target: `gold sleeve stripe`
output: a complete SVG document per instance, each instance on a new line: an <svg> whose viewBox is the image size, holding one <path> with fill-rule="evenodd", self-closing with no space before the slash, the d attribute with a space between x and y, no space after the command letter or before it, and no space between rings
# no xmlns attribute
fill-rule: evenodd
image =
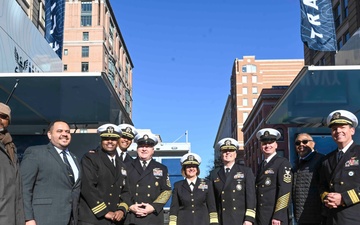
<svg viewBox="0 0 360 225"><path fill-rule="evenodd" d="M158 203L165 204L169 199L171 195L172 191L170 190L165 190L167 191L163 191L154 202L154 203Z"/></svg>
<svg viewBox="0 0 360 225"><path fill-rule="evenodd" d="M169 218L169 225L176 225L177 223L177 216L173 215L170 215Z"/></svg>
<svg viewBox="0 0 360 225"><path fill-rule="evenodd" d="M328 192L324 192L320 195L322 202L323 202L325 198L328 194Z"/></svg>
<svg viewBox="0 0 360 225"><path fill-rule="evenodd" d="M291 193L288 193L284 195L279 198L278 198L275 209L275 212L279 211L287 207L289 202L290 194Z"/></svg>
<svg viewBox="0 0 360 225"><path fill-rule="evenodd" d="M347 191L347 192L353 204L355 204L359 202L360 201L358 196L355 190L354 189Z"/></svg>
<svg viewBox="0 0 360 225"><path fill-rule="evenodd" d="M94 214L96 214L100 212L106 208L106 204L103 202L101 203L95 207L91 209Z"/></svg>
<svg viewBox="0 0 360 225"><path fill-rule="evenodd" d="M218 216L217 212L211 212L210 214L209 212L210 219L210 223L219 223L218 220Z"/></svg>
<svg viewBox="0 0 360 225"><path fill-rule="evenodd" d="M119 204L118 203L118 207L124 207L126 211L127 212L128 212L128 208L129 208L127 204L123 202Z"/></svg>
<svg viewBox="0 0 360 225"><path fill-rule="evenodd" d="M249 216L250 217L255 218L256 211L251 209L247 209L245 215L245 216Z"/></svg>

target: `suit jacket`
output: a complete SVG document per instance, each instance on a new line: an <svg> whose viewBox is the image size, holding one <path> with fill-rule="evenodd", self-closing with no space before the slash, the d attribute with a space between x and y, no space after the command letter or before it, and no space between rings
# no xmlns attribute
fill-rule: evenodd
<svg viewBox="0 0 360 225"><path fill-rule="evenodd" d="M26 149L20 166L23 184L23 192L25 216L26 221L35 219L37 225L67 225L72 215L76 225L77 224L78 208L78 204L80 192L81 174L80 166L75 155L70 152L71 157L73 158L79 171L79 177L73 185L68 174L67 168L61 157L51 143L47 145L33 146Z"/></svg>
<svg viewBox="0 0 360 225"><path fill-rule="evenodd" d="M122 162L119 157L116 157L116 168L108 157L107 153L102 150L100 150L94 153L89 153L85 154L81 161L82 170L83 172L79 210L79 221L87 222L87 223L104 225L109 224L123 224L124 220L114 223L103 216L110 211L114 212L118 210L122 210L125 216L131 201L128 184L127 173L125 166Z"/></svg>
<svg viewBox="0 0 360 225"><path fill-rule="evenodd" d="M220 222L220 223L225 225L230 224L242 224L245 220L255 223L256 194L255 196L255 178L250 168L238 164L234 164L227 176L226 175L223 167L218 168L211 172L210 177L214 186L214 190Z"/></svg>
<svg viewBox="0 0 360 225"><path fill-rule="evenodd" d="M134 213L129 212L127 216L125 224L157 225L163 225L164 222L163 207L171 196L171 184L169 179L168 170L166 166L154 160L150 161L146 169L147 170L143 170L139 159L137 158L127 167L131 194L132 198L132 203L148 203L152 205L155 209L153 213L145 217L136 217Z"/></svg>
<svg viewBox="0 0 360 225"><path fill-rule="evenodd" d="M277 153L263 168L259 168L258 173L256 179L256 188L257 200L256 215L257 225L267 225L271 224L272 219L276 219L282 221L282 225L289 224L289 205L291 196L292 184L292 179L291 164L287 159L280 156Z"/></svg>
<svg viewBox="0 0 360 225"><path fill-rule="evenodd" d="M349 225L356 225L360 223L360 215L359 217L360 207L360 167L359 163L360 157L360 146L353 143L346 152L337 164L337 149L327 155L321 166L320 187L321 199L324 200L327 194L331 192L341 193L344 204L335 209L327 209L327 225L340 225L344 224Z"/></svg>
<svg viewBox="0 0 360 225"><path fill-rule="evenodd" d="M20 171L17 157L15 148L15 155L16 159L15 163L11 161L10 157L5 149L5 146L0 142L0 224L17 225L23 225L25 220L24 218L23 203L21 188L21 182Z"/></svg>
<svg viewBox="0 0 360 225"><path fill-rule="evenodd" d="M213 188L211 182L207 180L198 178L196 181L193 191L191 191L190 187L186 179L179 181L174 184L174 188L172 196L172 200L170 210L170 221L169 225L201 225L218 224L218 221L216 209L215 198L213 192Z"/></svg>

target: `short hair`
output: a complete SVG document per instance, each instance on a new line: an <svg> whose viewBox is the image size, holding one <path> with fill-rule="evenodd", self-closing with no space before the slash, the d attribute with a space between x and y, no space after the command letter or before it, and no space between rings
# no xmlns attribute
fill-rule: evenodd
<svg viewBox="0 0 360 225"><path fill-rule="evenodd" d="M186 165L184 165L183 167L182 165L181 173L183 177L186 177L186 171L185 173L186 169ZM196 175L199 176L200 172L200 169L198 165L196 165L197 171Z"/></svg>
<svg viewBox="0 0 360 225"><path fill-rule="evenodd" d="M55 123L60 122L66 123L69 127L70 127L68 123L66 121L60 120L56 120L54 121L53 121L49 124L48 128L48 132L52 131L53 128Z"/></svg>

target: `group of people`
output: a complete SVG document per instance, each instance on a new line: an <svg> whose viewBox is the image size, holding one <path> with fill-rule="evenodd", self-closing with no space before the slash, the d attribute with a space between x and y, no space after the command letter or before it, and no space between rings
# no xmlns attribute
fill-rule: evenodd
<svg viewBox="0 0 360 225"><path fill-rule="evenodd" d="M176 182L172 188L167 167L153 159L154 147L158 142L158 138L149 131L138 132L131 124L103 124L97 130L101 141L99 147L88 151L80 160L68 149L71 142L70 126L64 121L55 121L50 124L47 134L49 141L47 145L32 146L26 149L21 164L17 158L16 148L7 129L11 121L11 109L6 104L0 103L0 224L19 225L105 225L109 224L142 225L164 225L164 205L172 197L169 220L169 225L230 225L234 224L249 225L287 225L291 223L292 213L298 225L352 225L359 224L360 218L357 214L360 209L360 146L356 145L352 138L358 123L356 116L350 112L343 110L332 111L327 118L327 124L331 130L331 134L338 147L326 156L315 150L315 142L310 134L302 133L297 135L294 142L298 157L293 167L287 159L277 154L277 141L281 136L280 132L271 128L265 128L258 131L256 136L260 143L264 160L260 164L255 177L251 169L235 162L239 144L234 138L224 138L217 143L216 150L220 152L223 165L210 172L209 179L199 178L201 157L194 153L186 153L180 160L181 172L185 179ZM137 143L137 157L134 159L126 152L132 142Z"/></svg>

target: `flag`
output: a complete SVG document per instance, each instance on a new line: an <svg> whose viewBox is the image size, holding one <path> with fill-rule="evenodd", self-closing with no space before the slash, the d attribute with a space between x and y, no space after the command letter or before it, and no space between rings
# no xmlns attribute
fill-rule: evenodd
<svg viewBox="0 0 360 225"><path fill-rule="evenodd" d="M300 0L301 12L301 38L305 45L306 45L311 49L321 51L337 51L337 46L332 6L331 0Z"/></svg>
<svg viewBox="0 0 360 225"><path fill-rule="evenodd" d="M60 58L61 60L62 56L63 38L64 26L65 0L46 0L45 5L45 38L48 42L50 46Z"/></svg>

